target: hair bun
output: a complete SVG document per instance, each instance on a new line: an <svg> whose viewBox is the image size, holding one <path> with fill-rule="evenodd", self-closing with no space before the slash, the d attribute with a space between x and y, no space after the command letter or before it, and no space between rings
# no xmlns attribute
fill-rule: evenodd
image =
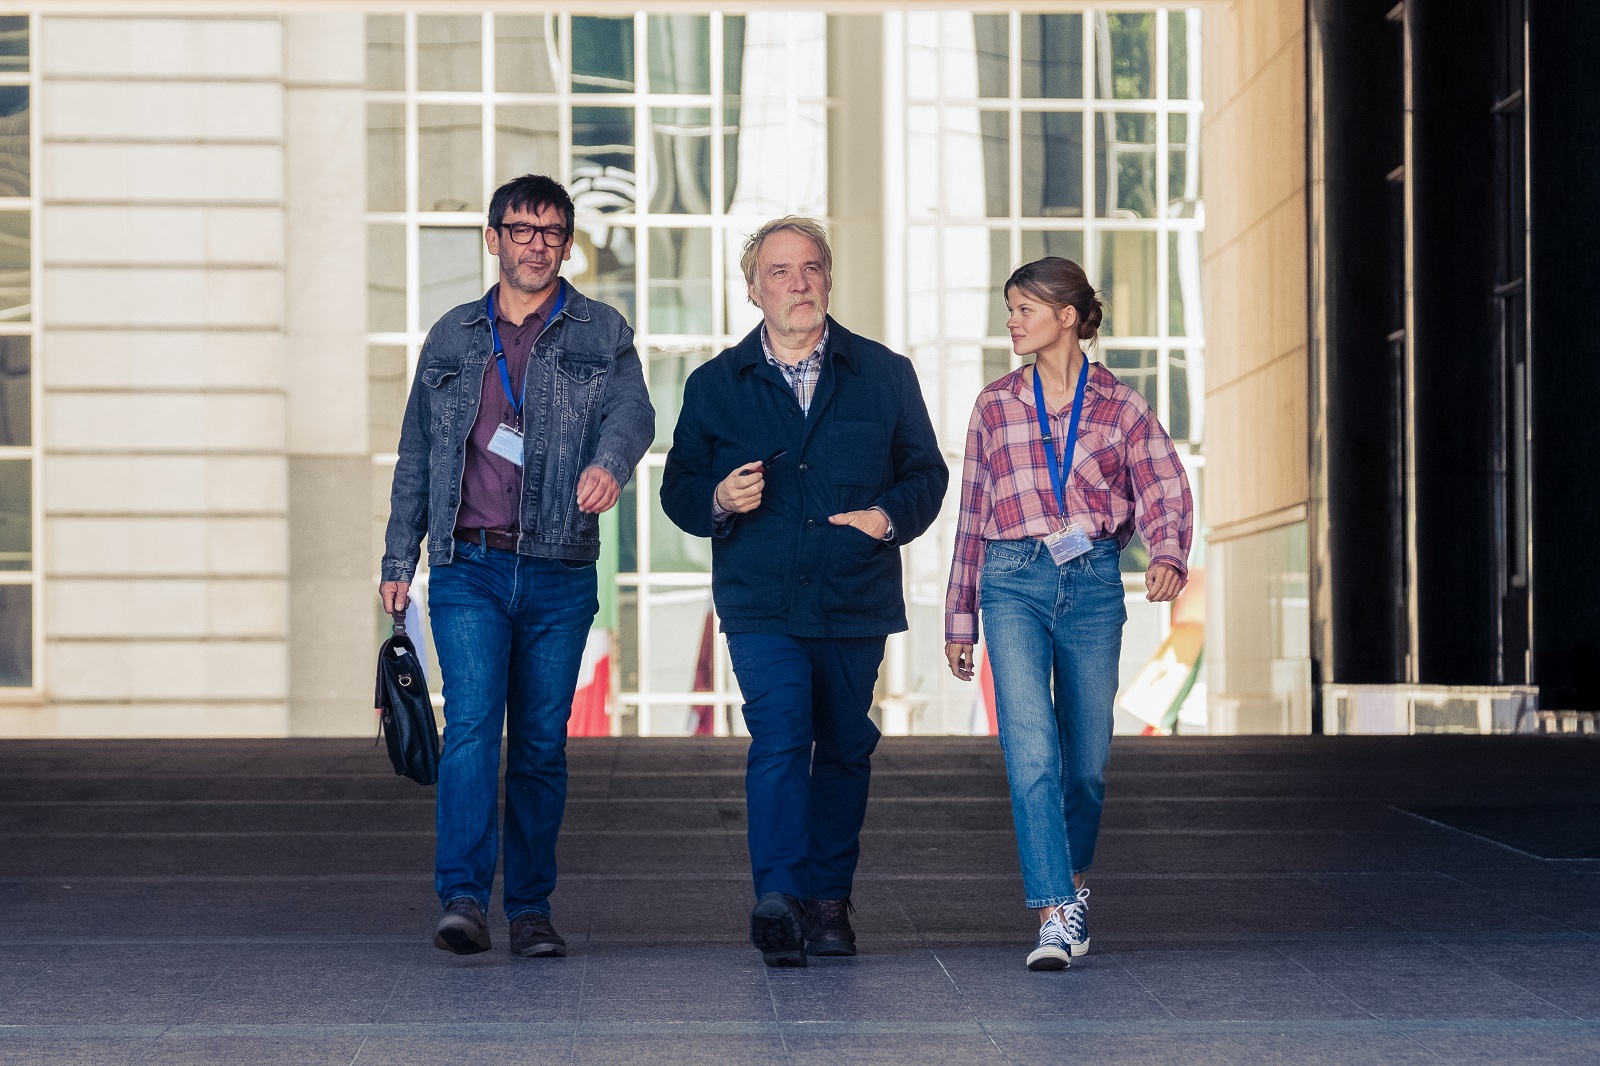
<svg viewBox="0 0 1600 1066"><path fill-rule="evenodd" d="M1080 340L1091 340L1095 338L1103 318L1103 303L1098 297L1091 297L1088 313L1083 315L1079 324L1078 332Z"/></svg>

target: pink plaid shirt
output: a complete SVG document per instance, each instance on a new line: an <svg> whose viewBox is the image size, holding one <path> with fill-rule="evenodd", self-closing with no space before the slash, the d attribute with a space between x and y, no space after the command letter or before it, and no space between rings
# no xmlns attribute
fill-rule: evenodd
<svg viewBox="0 0 1600 1066"><path fill-rule="evenodd" d="M1170 439L1141 394L1120 382L1103 364L1091 363L1071 472L1065 489L1069 520L1080 524L1092 539L1115 536L1123 547L1130 541L1135 521L1153 562L1167 563L1185 577L1193 530L1193 502L1186 475ZM945 608L946 642L971 644L977 641L979 581L988 541L1044 537L1062 526L1050 479L1048 453L1040 434L1032 389L1020 369L988 385L978 396L968 429L955 546ZM1066 435L1071 405L1052 415L1052 431L1059 443Z"/></svg>

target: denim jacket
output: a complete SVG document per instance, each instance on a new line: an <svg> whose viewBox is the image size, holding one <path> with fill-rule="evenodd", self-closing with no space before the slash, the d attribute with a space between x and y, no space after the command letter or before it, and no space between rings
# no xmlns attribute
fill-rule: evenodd
<svg viewBox="0 0 1600 1066"><path fill-rule="evenodd" d="M534 344L523 385L525 436L518 553L523 555L591 561L599 557L598 515L582 513L575 504L580 473L597 464L624 486L655 435L655 418L630 326L614 307L587 298L567 284L567 302ZM387 581L412 581L423 535L428 537L430 566L450 564L454 556L453 530L460 505L466 444L478 412L485 372L492 372L492 341L483 299L451 309L434 325L422 347L402 426L380 579Z"/></svg>

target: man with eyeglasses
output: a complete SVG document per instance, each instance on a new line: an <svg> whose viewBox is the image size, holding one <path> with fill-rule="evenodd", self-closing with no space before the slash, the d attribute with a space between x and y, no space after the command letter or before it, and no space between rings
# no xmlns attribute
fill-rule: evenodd
<svg viewBox="0 0 1600 1066"><path fill-rule="evenodd" d="M618 310L586 297L558 276L572 249L575 208L565 188L547 176L527 175L501 186L491 199L484 241L499 263L499 280L484 297L450 310L434 324L422 348L401 431L379 592L386 612L405 611L424 535L429 543L429 615L443 677L446 721L437 792L436 890L444 910L435 926L435 946L461 955L491 947L486 915L496 866L500 748L505 734L504 901L512 953L529 957L566 955L566 944L553 927L549 898L556 882L555 849L566 797L566 728L586 640L597 609L598 515L610 508L654 437L654 416L630 326Z"/></svg>

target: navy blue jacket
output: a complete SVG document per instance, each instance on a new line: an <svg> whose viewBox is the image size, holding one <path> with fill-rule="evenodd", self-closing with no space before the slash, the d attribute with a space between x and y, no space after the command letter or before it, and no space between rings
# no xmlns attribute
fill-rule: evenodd
<svg viewBox="0 0 1600 1066"><path fill-rule="evenodd" d="M824 637L876 636L906 630L899 547L926 531L937 514L949 479L911 361L876 342L854 335L829 318L829 341L809 413L805 417L783 375L765 359L758 329L690 374L663 477L661 499L666 514L685 532L713 540L713 594L724 632ZM714 532L711 507L715 487L737 467L758 461L780 448L788 450L766 473L761 506ZM852 527L830 525L830 514L881 506L894 524L894 544L878 541Z"/></svg>

